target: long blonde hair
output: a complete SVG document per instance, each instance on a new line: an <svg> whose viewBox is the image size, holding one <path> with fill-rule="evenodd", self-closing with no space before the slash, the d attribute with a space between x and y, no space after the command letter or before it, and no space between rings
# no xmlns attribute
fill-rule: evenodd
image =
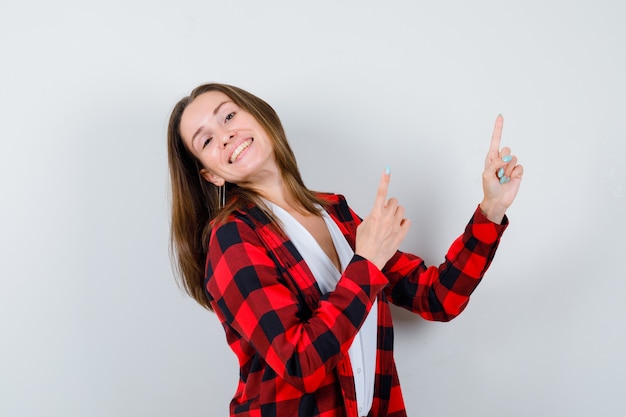
<svg viewBox="0 0 626 417"><path fill-rule="evenodd" d="M236 105L253 116L261 125L272 142L276 162L288 190L295 203L308 212L317 214L316 204L325 204L314 193L306 188L301 178L294 154L289 145L279 117L272 107L260 98L240 88L223 84L211 83L198 86L189 96L182 99L174 106L170 117L167 136L168 148L168 160L171 184L172 213L170 233L170 249L178 280L186 292L202 306L211 310L204 287L206 258L209 238L212 226L224 221L233 212L251 204L264 206L256 192L231 183L225 185L227 203L224 207L220 207L218 187L202 178L200 171L202 164L186 147L180 133L180 124L182 115L187 106L199 95L213 91L218 91L228 96Z"/></svg>

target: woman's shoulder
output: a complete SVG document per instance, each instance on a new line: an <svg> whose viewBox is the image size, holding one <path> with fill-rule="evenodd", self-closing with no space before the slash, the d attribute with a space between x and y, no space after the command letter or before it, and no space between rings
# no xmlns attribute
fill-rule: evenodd
<svg viewBox="0 0 626 417"><path fill-rule="evenodd" d="M325 208L328 213L335 216L342 223L360 221L354 212L350 208L344 195L333 193L316 193L317 197L328 203Z"/></svg>
<svg viewBox="0 0 626 417"><path fill-rule="evenodd" d="M247 228L258 231L258 229L275 231L275 219L271 212L258 205L252 204L248 204L234 210L218 222L212 222L212 236L219 230L225 227L228 229L233 227L240 228ZM314 192L315 196L322 202L325 210L339 219L343 222L356 220L354 215L348 205L344 195L330 192Z"/></svg>
<svg viewBox="0 0 626 417"><path fill-rule="evenodd" d="M272 222L263 211L256 206L252 206L235 210L222 219L218 222L213 222L209 236L209 248L214 246L223 252L226 248L243 243L249 246L262 246L264 239L261 237L273 233Z"/></svg>
<svg viewBox="0 0 626 417"><path fill-rule="evenodd" d="M331 205L342 204L346 204L346 200L344 196L341 194L326 192L315 192L315 194L318 198Z"/></svg>
<svg viewBox="0 0 626 417"><path fill-rule="evenodd" d="M232 211L220 222L213 227L221 227L228 224L245 224L253 228L269 224L273 221L263 208L256 205L249 204Z"/></svg>

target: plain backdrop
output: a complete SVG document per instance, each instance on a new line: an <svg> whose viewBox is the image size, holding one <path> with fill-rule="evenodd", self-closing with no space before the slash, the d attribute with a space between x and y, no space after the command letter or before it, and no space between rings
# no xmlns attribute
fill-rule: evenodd
<svg viewBox="0 0 626 417"><path fill-rule="evenodd" d="M464 313L451 323L431 323L395 308L397 360L409 416L623 416L626 381L625 165L626 147L626 3L619 0L436 1L314 1L110 0L105 2L1 0L0 15L0 415L4 417L225 416L237 382L238 366L215 315L199 307L177 287L168 258L169 190L165 141L167 121L172 105L200 83L215 81L237 85L267 100L281 116L307 185L314 190L341 192L360 215L368 214L381 171L392 166L392 194L405 206L414 225L402 248L422 256L430 264L440 264L449 245L460 234L482 196L480 177L495 117L501 112L505 118L503 146L510 146L527 170L519 196L509 213L511 223L493 264Z"/></svg>

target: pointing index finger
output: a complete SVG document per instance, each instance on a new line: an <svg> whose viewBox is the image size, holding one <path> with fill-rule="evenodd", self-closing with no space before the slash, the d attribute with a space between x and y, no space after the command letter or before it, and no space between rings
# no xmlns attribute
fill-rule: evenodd
<svg viewBox="0 0 626 417"><path fill-rule="evenodd" d="M374 206L375 209L382 209L385 207L387 194L390 181L390 172L388 166L385 171L382 175L377 190Z"/></svg>
<svg viewBox="0 0 626 417"><path fill-rule="evenodd" d="M491 142L489 150L489 156L491 160L497 159L499 156L501 137L503 126L503 115L498 115L496 119L491 139Z"/></svg>

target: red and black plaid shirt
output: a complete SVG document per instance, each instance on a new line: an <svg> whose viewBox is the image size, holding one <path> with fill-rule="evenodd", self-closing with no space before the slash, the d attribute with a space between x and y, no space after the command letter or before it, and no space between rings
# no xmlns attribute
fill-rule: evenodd
<svg viewBox="0 0 626 417"><path fill-rule="evenodd" d="M322 295L314 277L291 241L279 234L258 207L234 213L225 223L213 229L209 244L206 272L206 287L211 304L225 329L227 341L239 360L240 378L230 409L231 416L280 417L357 417L356 395L348 349L376 298L379 302L375 391L370 416L402 417L406 415L393 355L393 326L388 302L404 307L429 320L448 321L461 313L492 260L507 221L502 225L493 224L477 209L463 234L450 246L445 262L438 267L426 267L422 258L398 251L381 272L372 263L355 254L333 292ZM340 195L322 195L329 203L327 210L353 249L359 219Z"/></svg>

